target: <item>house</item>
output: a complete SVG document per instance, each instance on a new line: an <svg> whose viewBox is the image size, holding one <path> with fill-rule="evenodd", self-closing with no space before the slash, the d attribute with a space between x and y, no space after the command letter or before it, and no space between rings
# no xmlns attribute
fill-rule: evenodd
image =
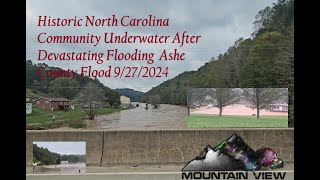
<svg viewBox="0 0 320 180"><path fill-rule="evenodd" d="M276 104L271 104L270 106L270 110L276 112L288 112L288 104L284 103L274 103Z"/></svg>
<svg viewBox="0 0 320 180"><path fill-rule="evenodd" d="M39 108L51 111L58 110L67 110L72 109L72 105L71 101L65 98L46 98L42 97L34 100L35 104L35 106L39 107Z"/></svg>
<svg viewBox="0 0 320 180"><path fill-rule="evenodd" d="M67 161L61 161L60 164L69 164L69 162Z"/></svg>
<svg viewBox="0 0 320 180"><path fill-rule="evenodd" d="M39 161L36 162L33 162L33 166L43 165L44 164Z"/></svg>
<svg viewBox="0 0 320 180"><path fill-rule="evenodd" d="M30 97L28 96L26 96L26 114L31 114L32 112L32 102L30 101Z"/></svg>
<svg viewBox="0 0 320 180"><path fill-rule="evenodd" d="M131 104L130 99L129 97L125 96L121 95L123 96L120 96L120 100L121 106L127 106Z"/></svg>

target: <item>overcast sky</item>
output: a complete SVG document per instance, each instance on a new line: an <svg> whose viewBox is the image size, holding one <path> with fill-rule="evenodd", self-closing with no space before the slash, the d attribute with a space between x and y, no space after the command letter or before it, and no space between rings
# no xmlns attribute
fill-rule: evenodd
<svg viewBox="0 0 320 180"><path fill-rule="evenodd" d="M81 155L85 155L86 153L86 143L84 142L33 142L33 144L37 144L39 148L40 147L47 148L49 151L61 154L67 155L72 154Z"/></svg>
<svg viewBox="0 0 320 180"><path fill-rule="evenodd" d="M26 40L27 51L26 58L31 60L35 63L43 62L51 66L56 66L65 69L72 69L80 71L80 67L90 65L96 69L105 69L108 65L124 67L124 65L131 66L154 66L169 67L169 71L168 77L156 78L99 78L100 81L110 88L130 88L145 92L158 85L165 80L170 79L185 71L196 70L207 62L212 58L224 53L239 37L249 38L253 30L253 22L258 11L270 5L278 0L203 0L199 1L193 0L141 0L137 1L127 0L33 0L27 0L26 15L27 15L26 24L27 29ZM202 35L197 44L187 44L182 48L178 48L179 44L127 44L119 46L118 44L105 44L101 42L95 47L91 44L41 44L37 42L37 37L41 32L45 32L49 35L88 35L86 34L103 36L105 32L113 32L118 35L122 35L126 30L132 35L170 35L171 41L177 32L182 32L186 31L191 35ZM80 18L93 15L97 18L110 18L113 14L120 18L124 16L128 16L138 18L147 18L151 14L159 18L169 18L170 27L109 27L105 26L101 27L37 27L38 16L50 16L53 18L72 18L76 16ZM49 52L92 52L102 52L106 54L106 50L117 48L124 52L133 52L136 47L143 52L155 52L154 64L149 65L144 61L132 62L118 62L113 60L107 61L100 65L91 61L60 61L56 62L52 61L38 61L38 49L44 49ZM160 56L163 49L175 49L186 53L184 61L166 62L157 60Z"/></svg>

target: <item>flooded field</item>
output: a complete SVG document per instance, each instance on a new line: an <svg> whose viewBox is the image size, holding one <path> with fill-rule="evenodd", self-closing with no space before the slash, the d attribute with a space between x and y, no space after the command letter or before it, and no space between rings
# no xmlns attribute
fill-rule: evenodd
<svg viewBox="0 0 320 180"><path fill-rule="evenodd" d="M145 103L139 103L139 107L110 114L99 116L94 120L87 120L87 129L131 129L129 130L136 129L172 129L187 128L186 122L187 112L187 108L182 106L173 105L161 104L159 108L155 109L150 106L148 110L145 109Z"/></svg>
<svg viewBox="0 0 320 180"><path fill-rule="evenodd" d="M73 164L69 164L51 165L46 165L36 166L36 167L33 171L33 173L38 174L80 174L78 173L82 174L85 173L86 167L85 163L75 163Z"/></svg>
<svg viewBox="0 0 320 180"><path fill-rule="evenodd" d="M230 105L223 108L223 114L226 115L235 115L250 116L257 113L257 110L251 108L246 105L240 104L233 104L235 105ZM200 107L202 108L192 109L191 110L191 114L219 114L219 108L215 107L209 107L211 108L204 107ZM260 115L263 116L263 115L268 116L288 116L288 112L275 112L262 109L261 111L260 109Z"/></svg>

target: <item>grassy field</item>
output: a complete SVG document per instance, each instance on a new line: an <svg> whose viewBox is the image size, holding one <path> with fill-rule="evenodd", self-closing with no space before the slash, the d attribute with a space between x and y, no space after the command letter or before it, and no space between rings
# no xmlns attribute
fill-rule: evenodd
<svg viewBox="0 0 320 180"><path fill-rule="evenodd" d="M75 110L66 112L61 110L62 111L53 111L55 112L48 111L38 108L34 105L32 108L32 114L27 115L26 118L27 127L28 129L28 125L37 126L47 129L54 128L66 125L70 127L77 128L81 128L85 126L85 124L83 120L86 118L86 114L84 110L83 110L79 107L75 106ZM103 108L102 108L98 110L98 115L107 114L114 112L119 111L119 109ZM52 114L56 115L55 116L55 123L52 122Z"/></svg>
<svg viewBox="0 0 320 180"><path fill-rule="evenodd" d="M220 117L217 115L206 115L198 114L196 115L192 115L188 116L187 121L187 123L188 127L195 128L228 128L238 128L236 127L243 128L247 127L254 128L265 128L269 127L287 128L288 126L288 117L286 116L262 116L258 119L254 116L239 116L223 115Z"/></svg>

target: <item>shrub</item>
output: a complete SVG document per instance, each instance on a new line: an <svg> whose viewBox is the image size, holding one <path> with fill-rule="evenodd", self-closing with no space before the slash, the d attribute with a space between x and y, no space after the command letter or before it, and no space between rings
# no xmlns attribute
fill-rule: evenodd
<svg viewBox="0 0 320 180"><path fill-rule="evenodd" d="M68 127L75 128L84 128L86 125L84 121L80 119L81 120L71 120L67 122L68 126Z"/></svg>

